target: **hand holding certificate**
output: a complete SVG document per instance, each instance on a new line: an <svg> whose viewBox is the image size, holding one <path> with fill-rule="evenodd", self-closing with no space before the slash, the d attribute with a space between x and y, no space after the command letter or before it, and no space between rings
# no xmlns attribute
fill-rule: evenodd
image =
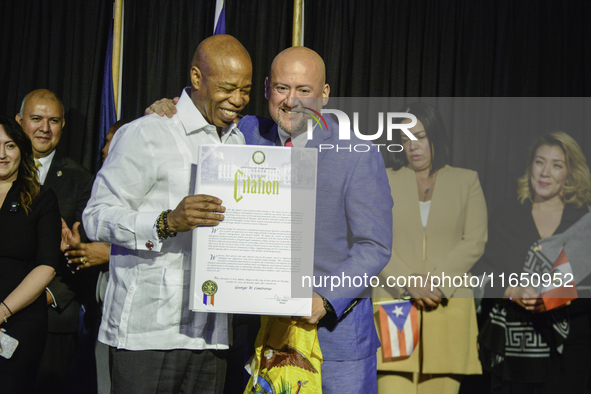
<svg viewBox="0 0 591 394"><path fill-rule="evenodd" d="M196 311L282 315L291 316L310 316L312 289L295 294L292 288L301 283L301 277L313 275L313 258L316 188L317 151L313 149L303 149L275 147L219 145L203 145L194 178L196 192L218 196L223 202L225 219L214 227L198 227L193 234L192 272L191 281L191 309ZM214 221L221 210L211 210ZM210 201L215 206L220 206L219 201Z"/></svg>
<svg viewBox="0 0 591 394"><path fill-rule="evenodd" d="M193 229L198 226L214 226L219 224L224 217L221 213L225 212L225 207L221 206L222 202L219 198L207 195L196 195L184 197L175 209L168 213L168 219L167 219L169 230L174 233L188 231Z"/></svg>

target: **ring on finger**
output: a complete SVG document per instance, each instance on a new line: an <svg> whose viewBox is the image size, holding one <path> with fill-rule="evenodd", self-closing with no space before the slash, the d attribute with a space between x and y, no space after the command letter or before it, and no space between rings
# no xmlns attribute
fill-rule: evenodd
<svg viewBox="0 0 591 394"><path fill-rule="evenodd" d="M84 258L85 257L81 257L80 261L83 265L85 263Z"/></svg>

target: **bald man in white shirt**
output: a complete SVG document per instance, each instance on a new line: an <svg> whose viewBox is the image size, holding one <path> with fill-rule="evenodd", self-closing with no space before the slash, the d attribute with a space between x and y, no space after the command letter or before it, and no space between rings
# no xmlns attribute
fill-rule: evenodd
<svg viewBox="0 0 591 394"><path fill-rule="evenodd" d="M110 278L105 297L104 313L98 340L110 346L112 390L130 393L160 392L222 393L226 368L225 351L229 344L228 332L229 320L227 315L190 312L188 305L191 237L190 230L201 225L217 225L223 218L224 207L218 198L205 195L189 196L190 170L199 146L203 144L244 144L244 138L233 121L248 102L251 85L252 63L246 50L234 37L218 34L203 41L195 53L190 71L191 86L184 89L177 107L179 116L172 119L155 116L144 117L121 128L112 140L108 156L94 184L92 196L82 218L90 238L111 243Z"/></svg>

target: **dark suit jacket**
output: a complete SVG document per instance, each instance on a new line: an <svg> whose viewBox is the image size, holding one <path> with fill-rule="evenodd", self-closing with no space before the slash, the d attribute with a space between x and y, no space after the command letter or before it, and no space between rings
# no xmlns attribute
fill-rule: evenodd
<svg viewBox="0 0 591 394"><path fill-rule="evenodd" d="M87 298L89 293L94 294L94 287L96 283L97 269L88 269L73 273L67 263L67 259L63 258L57 271L58 273L48 286L58 304L57 308L49 308L49 332L78 332L79 311L81 303ZM82 222L82 213L90 196L94 178L90 172L70 159L56 154L51 163L44 185L50 187L57 196L61 215L71 229L76 221ZM82 242L89 242L81 226L80 226Z"/></svg>
<svg viewBox="0 0 591 394"><path fill-rule="evenodd" d="M314 264L314 273L316 277L325 275L354 277L377 276L390 259L392 240L392 198L382 157L375 146L368 152L347 151L348 146L367 143L352 136L350 141L338 141L338 124L327 115L328 130L315 129L312 140L307 141L307 148L319 148L320 144L324 144L318 155ZM332 290L328 282L328 288L315 287L315 291L330 301L336 312L336 321L331 321L329 316L322 319L318 326L319 343L325 360L356 360L375 355L379 342L373 321L373 310L369 291L361 287L347 286ZM238 126L245 136L246 143L254 145L281 145L276 124L268 119L246 116ZM331 144L334 149L326 149Z"/></svg>

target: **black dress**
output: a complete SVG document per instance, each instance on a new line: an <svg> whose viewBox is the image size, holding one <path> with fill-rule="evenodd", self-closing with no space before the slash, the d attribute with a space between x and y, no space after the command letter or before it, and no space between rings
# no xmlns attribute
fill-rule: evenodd
<svg viewBox="0 0 591 394"><path fill-rule="evenodd" d="M491 393L555 393L559 392L584 393L591 364L590 324L591 302L588 294L579 293L579 299L573 300L570 306L539 314L532 314L509 300L496 300L495 308L506 313L507 320L531 323L537 336L523 342L522 346L527 347L537 341L544 341L550 348L549 357L511 357L506 355L501 363L495 361L496 356L489 333L490 319L484 326L479 337L482 367L491 373ZM505 289L500 286L498 274L504 271L506 280L510 274L523 272L525 258L528 250L540 237L532 215L532 204L528 202L521 204L516 202L505 205L504 212L492 215L489 230L489 241L478 271L494 272L496 283L487 292L487 297L502 298ZM577 209L567 204L564 208L560 224L554 234L562 233L579 220L588 211L587 207ZM555 333L555 325L568 322L568 335L559 346ZM588 276L580 285L588 285L591 280ZM496 348L504 348L504 343L498 343ZM495 342L505 342L504 336ZM511 341L520 340L512 337Z"/></svg>
<svg viewBox="0 0 591 394"><path fill-rule="evenodd" d="M13 207L19 200L21 182L17 180L13 184L0 208L0 301L5 299L36 266L45 265L56 268L60 257L61 225L60 214L56 196L51 190L42 186L39 194L33 202L28 213L22 206ZM11 359L0 358L0 390L7 393L22 392L30 392L39 364L44 347L47 328L47 305L45 291L31 304L9 318L7 323L3 323L0 327L6 330L6 333L20 342Z"/></svg>

